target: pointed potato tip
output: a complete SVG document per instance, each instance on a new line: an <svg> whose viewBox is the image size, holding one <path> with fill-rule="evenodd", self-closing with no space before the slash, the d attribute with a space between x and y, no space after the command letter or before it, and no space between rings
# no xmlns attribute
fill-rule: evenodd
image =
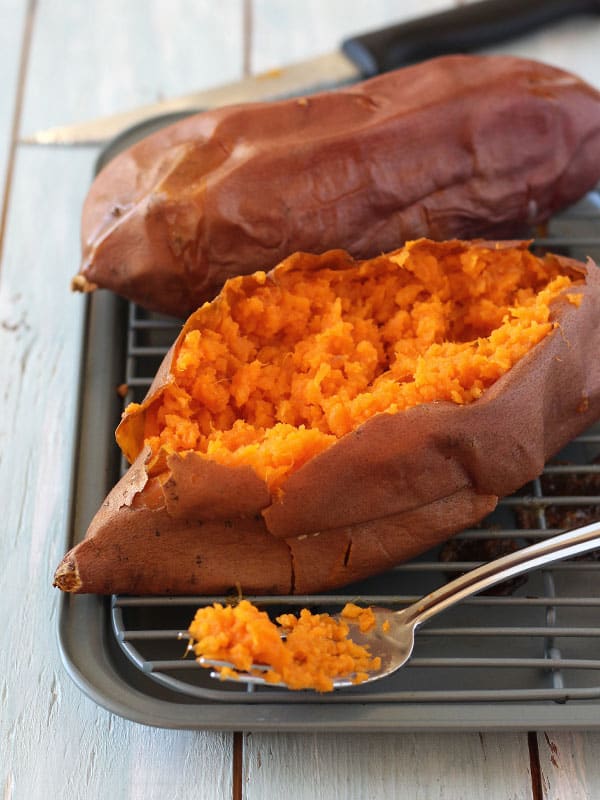
<svg viewBox="0 0 600 800"><path fill-rule="evenodd" d="M66 556L58 567L54 576L53 586L67 592L78 592L82 586L82 582L79 573L75 559L72 557Z"/></svg>
<svg viewBox="0 0 600 800"><path fill-rule="evenodd" d="M86 279L84 275L78 274L72 278L71 283L71 291L76 292L88 293L94 291L98 288L97 284L91 282Z"/></svg>

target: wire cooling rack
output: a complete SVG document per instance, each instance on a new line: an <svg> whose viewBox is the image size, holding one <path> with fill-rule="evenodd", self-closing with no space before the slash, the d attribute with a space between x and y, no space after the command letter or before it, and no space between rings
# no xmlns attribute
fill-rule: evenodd
<svg viewBox="0 0 600 800"><path fill-rule="evenodd" d="M98 702L127 717L150 724L186 728L310 730L520 729L540 727L594 727L600 725L600 552L559 563L495 588L495 594L472 597L419 631L413 657L408 666L382 681L325 695L215 681L186 654L185 632L197 608L225 597L64 597L61 611L60 640L66 667L80 686ZM307 606L316 611L330 611L349 601L400 608L466 570L508 551L600 517L600 423L569 444L534 481L501 502L496 510L475 529L463 531L447 543L387 573L348 587L344 592L312 596L249 598L273 615ZM144 397L160 362L180 329L182 322L148 312L103 292L90 299L82 389L80 446L75 469L71 546L84 534L87 523L124 468L113 442L113 432L124 404ZM584 259L590 256L600 259L600 194L597 190L553 221L534 246Z"/></svg>

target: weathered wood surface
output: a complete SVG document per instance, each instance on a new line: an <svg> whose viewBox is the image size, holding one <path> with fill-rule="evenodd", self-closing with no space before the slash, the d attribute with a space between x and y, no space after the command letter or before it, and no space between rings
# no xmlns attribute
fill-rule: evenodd
<svg viewBox="0 0 600 800"><path fill-rule="evenodd" d="M552 800L593 800L600 795L600 732L588 733L548 731L538 734L542 786L545 798Z"/></svg>
<svg viewBox="0 0 600 800"><path fill-rule="evenodd" d="M247 800L259 800L266 797L285 797L292 785L294 800L309 800L323 797L332 800L361 800L368 798L391 800L402 798L413 800L472 798L485 798L492 800L529 800L532 793L526 736L518 734L413 734L392 735L388 734L346 736L306 734L265 735L247 734L244 763Z"/></svg>
<svg viewBox="0 0 600 800"><path fill-rule="evenodd" d="M23 54L23 42L27 21L27 5L19 0L4 0L0 5L0 74L2 78L2 89L0 93L0 192L6 193L6 185L9 178L7 172L12 153L13 130L18 109L19 96L20 74L25 58ZM5 214L5 203L0 204L0 236L4 226Z"/></svg>
<svg viewBox="0 0 600 800"><path fill-rule="evenodd" d="M57 592L50 587L52 571L63 552L68 517L83 318L83 299L68 292L69 279L77 267L79 215L97 152L94 148L39 148L11 143L21 90L20 136L48 126L90 118L239 77L246 70L261 70L332 49L343 36L400 18L450 6L447 0L420 2L321 0L203 0L87 0L86 4L59 0L0 0L0 64L3 88L0 98L0 186L10 177L3 201L8 203L0 276L0 369L4 375L0 421L0 492L4 523L0 544L2 615L0 658L0 785L4 800L45 797L120 798L298 798L528 798L534 795L528 736L522 733L388 734L247 734L236 739L229 733L162 730L131 723L102 709L81 694L62 669L56 643ZM598 733L539 733L540 785L545 799L600 797ZM564 64L600 85L599 22L570 21L547 33L520 40L511 50Z"/></svg>
<svg viewBox="0 0 600 800"><path fill-rule="evenodd" d="M0 785L5 800L67 796L87 798L220 798L232 796L232 734L160 730L130 723L99 708L77 689L60 665L56 636L57 592L51 586L52 572L64 549L73 449L83 310L82 298L69 293L69 281L78 264L78 227L81 204L90 182L96 151L87 147L74 149L19 147L14 162L0 283L0 362L4 371L0 425L0 482L4 523L0 546L0 588L3 610L0 656ZM232 79L241 76L241 2L222 2L222 16L214 16L211 3L177 2L59 2L48 0L35 7L20 132L124 108L225 76ZM8 39L15 63L19 62L21 35Z"/></svg>

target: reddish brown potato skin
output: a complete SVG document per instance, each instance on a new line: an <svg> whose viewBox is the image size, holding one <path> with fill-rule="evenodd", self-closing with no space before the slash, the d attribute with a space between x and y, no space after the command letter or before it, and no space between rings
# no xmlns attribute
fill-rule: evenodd
<svg viewBox="0 0 600 800"><path fill-rule="evenodd" d="M74 288L105 287L148 308L183 317L216 294L228 277L273 267L294 251L320 252L339 247L362 259L397 248L406 241L424 236L434 239L523 236L527 225L539 223L580 197L600 180L600 94L581 80L552 67L512 56L446 56L405 68L338 91L272 103L240 105L202 113L157 132L114 159L96 178L85 203L82 222L83 261Z"/></svg>
<svg viewBox="0 0 600 800"><path fill-rule="evenodd" d="M78 592L156 594L226 594L237 584L245 594L309 593L336 588L385 570L449 538L455 532L472 525L494 509L499 497L509 494L539 474L546 460L600 417L600 271L594 263L583 264L558 257L565 270L581 281L569 293L583 295L579 306L562 296L552 304L552 318L559 325L476 401L463 407L444 402L427 403L397 414L379 413L289 476L276 500L271 500L265 483L248 469L199 464L202 459L170 455L170 477L163 486L148 479L145 469L148 450L138 452L145 404L151 403L168 380L172 354L167 355L140 413L126 415L120 426L129 442L134 463L108 497L91 524L84 541L70 551L57 570L55 582L61 589ZM284 270L323 267L345 269L352 262L346 254L336 251L318 257L294 255L266 277L277 282ZM251 285L255 277L246 275L231 283ZM173 353L195 318L193 314L174 346ZM454 243L438 243L440 253ZM218 298L208 312L218 313ZM495 247L516 246L512 243L495 243Z"/></svg>
<svg viewBox="0 0 600 800"><path fill-rule="evenodd" d="M393 515L384 519L287 540L271 536L262 518L239 518L232 520L184 520L171 517L164 509L133 509L124 505L116 516L99 514L94 520L88 536L64 558L56 573L56 586L80 593L178 595L196 594L233 595L240 591L247 595L307 594L341 586L384 571L446 538L457 529L476 522L496 505L497 497L477 496L468 489L461 493L405 515ZM77 583L63 585L66 574Z"/></svg>

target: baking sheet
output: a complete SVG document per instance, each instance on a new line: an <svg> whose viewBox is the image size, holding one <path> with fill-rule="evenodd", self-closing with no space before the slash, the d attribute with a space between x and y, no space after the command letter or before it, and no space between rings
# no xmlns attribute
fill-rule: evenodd
<svg viewBox="0 0 600 800"><path fill-rule="evenodd" d="M185 628L203 598L147 600L69 595L61 597L58 635L64 666L80 688L99 704L128 719L160 727L229 730L359 731L446 730L531 730L537 728L594 728L600 726L600 632L600 585L597 561L563 565L529 576L527 583L503 598L475 598L442 617L435 629L420 632L411 667L367 690L357 687L328 696L273 690L248 691L236 686L227 689L209 678L206 669L163 669L161 660L172 660L174 641L166 641L147 657L142 643L127 639L130 629ZM106 291L87 296L86 336L82 366L79 443L74 465L71 525L65 533L65 549L77 542L123 467L113 436L124 403L116 388L131 378L135 320L142 320L143 345L168 347L177 330ZM350 588L347 595L324 596L319 603L355 598L384 605L404 605L470 564L440 564L439 548L391 572ZM553 222L548 239L539 242L578 258L599 253L600 206L598 193L592 193L577 207ZM464 538L532 536L515 528L515 508L526 506L542 508L545 501L538 481L507 500L487 523L489 530L464 532ZM565 460L588 465L600 451L600 433L595 429L563 453ZM127 132L100 154L98 169L120 149L166 121L161 119ZM155 365L151 357L142 359L146 376L138 381L137 391L143 393L145 380L151 379ZM600 501L600 497L575 498L582 507ZM576 626L585 626L586 635L574 635ZM286 598L263 601L277 606ZM563 628L563 635L557 638L552 631Z"/></svg>

